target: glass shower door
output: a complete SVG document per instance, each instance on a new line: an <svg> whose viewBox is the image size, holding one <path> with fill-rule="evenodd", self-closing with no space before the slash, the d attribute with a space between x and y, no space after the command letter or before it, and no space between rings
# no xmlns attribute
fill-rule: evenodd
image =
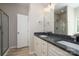
<svg viewBox="0 0 79 59"><path fill-rule="evenodd" d="M0 9L0 56L4 55L4 54L7 50L9 47L9 16L4 12Z"/></svg>
<svg viewBox="0 0 79 59"><path fill-rule="evenodd" d="M2 15L2 33L3 31L2 38L2 53L3 55L8 48L9 46L9 34L8 29L9 31L9 24L8 26L9 22L8 24L9 20L8 22L8 17L4 12Z"/></svg>
<svg viewBox="0 0 79 59"><path fill-rule="evenodd" d="M0 14L0 56L1 54L1 12Z"/></svg>

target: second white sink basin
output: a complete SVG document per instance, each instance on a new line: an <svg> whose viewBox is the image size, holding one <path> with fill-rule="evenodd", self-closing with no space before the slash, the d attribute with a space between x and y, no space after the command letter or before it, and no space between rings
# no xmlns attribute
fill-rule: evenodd
<svg viewBox="0 0 79 59"><path fill-rule="evenodd" d="M79 45L77 44L65 41L58 41L57 43L64 45L71 48L75 49L79 51Z"/></svg>
<svg viewBox="0 0 79 59"><path fill-rule="evenodd" d="M45 35L44 35L40 35L40 37L49 37Z"/></svg>

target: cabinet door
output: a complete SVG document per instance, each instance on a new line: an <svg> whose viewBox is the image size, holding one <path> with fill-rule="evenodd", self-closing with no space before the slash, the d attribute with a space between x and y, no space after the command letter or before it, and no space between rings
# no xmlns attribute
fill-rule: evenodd
<svg viewBox="0 0 79 59"><path fill-rule="evenodd" d="M48 43L48 56L58 56L58 55L53 49L55 48L51 46L54 46Z"/></svg>
<svg viewBox="0 0 79 59"><path fill-rule="evenodd" d="M48 48L49 46L48 51L48 55L55 56L70 56L73 55L59 48L54 45L50 44L48 44Z"/></svg>
<svg viewBox="0 0 79 59"><path fill-rule="evenodd" d="M47 56L47 42L43 40L41 40L42 42L42 56Z"/></svg>
<svg viewBox="0 0 79 59"><path fill-rule="evenodd" d="M37 51L37 39L34 35L34 52L36 55Z"/></svg>
<svg viewBox="0 0 79 59"><path fill-rule="evenodd" d="M35 54L39 56L41 56L41 39L37 37L35 37L34 40L34 46Z"/></svg>
<svg viewBox="0 0 79 59"><path fill-rule="evenodd" d="M39 56L43 55L40 53L42 53L41 48L42 48L41 39L40 38L36 39L38 40L38 49L37 47L38 51L38 56Z"/></svg>

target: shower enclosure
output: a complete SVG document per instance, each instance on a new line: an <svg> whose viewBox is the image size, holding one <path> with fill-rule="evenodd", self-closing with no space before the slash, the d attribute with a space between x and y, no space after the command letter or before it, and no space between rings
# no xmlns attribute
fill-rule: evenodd
<svg viewBox="0 0 79 59"><path fill-rule="evenodd" d="M63 7L62 9L55 11L54 16L54 20L55 18L54 23L54 32L57 34L62 34L67 35L67 7Z"/></svg>
<svg viewBox="0 0 79 59"><path fill-rule="evenodd" d="M9 47L9 17L4 11L0 9L0 55L4 55L4 54L7 50Z"/></svg>

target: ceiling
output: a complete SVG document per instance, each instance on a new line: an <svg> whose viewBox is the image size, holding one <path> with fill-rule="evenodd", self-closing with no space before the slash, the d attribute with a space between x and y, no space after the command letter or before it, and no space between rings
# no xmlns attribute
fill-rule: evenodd
<svg viewBox="0 0 79 59"><path fill-rule="evenodd" d="M57 10L62 8L66 6L70 6L74 8L79 7L79 3L55 3L55 9ZM12 6L24 6L29 7L29 3L0 3L0 6L5 6L3 5ZM43 5L45 7L49 6L47 5L51 3L42 3L40 4Z"/></svg>
<svg viewBox="0 0 79 59"><path fill-rule="evenodd" d="M29 3L0 3L0 6L6 6L4 5L11 6L24 6L28 7L29 5Z"/></svg>
<svg viewBox="0 0 79 59"><path fill-rule="evenodd" d="M75 8L79 7L79 3L54 3L55 5L55 10L58 10L66 6L70 6L74 8ZM46 7L51 3L40 3L45 7Z"/></svg>
<svg viewBox="0 0 79 59"><path fill-rule="evenodd" d="M56 11L58 9L60 9L66 6L70 6L74 8L75 8L79 7L79 3L56 3L55 6Z"/></svg>

